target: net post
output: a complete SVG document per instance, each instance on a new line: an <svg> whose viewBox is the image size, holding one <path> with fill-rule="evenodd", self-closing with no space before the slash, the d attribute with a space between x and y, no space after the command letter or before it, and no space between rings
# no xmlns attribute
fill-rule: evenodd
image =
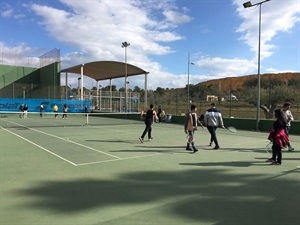
<svg viewBox="0 0 300 225"><path fill-rule="evenodd" d="M87 117L86 121L86 125L88 125L89 121L89 116L87 112L86 115L86 119Z"/></svg>

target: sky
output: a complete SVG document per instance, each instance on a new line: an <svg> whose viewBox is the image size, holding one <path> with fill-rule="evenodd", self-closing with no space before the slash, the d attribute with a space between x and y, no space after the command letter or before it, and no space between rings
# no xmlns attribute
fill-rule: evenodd
<svg viewBox="0 0 300 225"><path fill-rule="evenodd" d="M55 48L60 49L62 69L94 61L116 61L125 62L125 49L120 45L125 41L131 43L127 48L127 63L137 66L148 72L148 89L154 90L158 87L167 88L181 88L186 86L188 82L194 85L204 81L222 78L243 76L258 73L258 58L260 54L260 73L300 72L300 0L270 0L261 4L261 25L260 52L258 47L259 39L259 5L244 9L243 4L248 0L70 0L1 0L0 7L0 40L1 64L30 66L39 67L39 57ZM137 86L144 89L144 75L128 78L130 88ZM78 74L69 74L68 82L73 88L78 86ZM95 80L84 77L84 86L90 88L97 85ZM124 78L112 80L112 84L119 88L124 86ZM109 85L109 81L100 81L102 87ZM251 0L252 5L263 1ZM63 73L61 85L65 83Z"/></svg>

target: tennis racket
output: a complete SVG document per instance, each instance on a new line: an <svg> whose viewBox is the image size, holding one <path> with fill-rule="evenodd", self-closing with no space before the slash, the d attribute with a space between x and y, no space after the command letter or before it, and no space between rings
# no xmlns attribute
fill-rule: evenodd
<svg viewBox="0 0 300 225"><path fill-rule="evenodd" d="M271 147L272 141L270 141L266 146L266 151L268 154L272 154L268 151L272 148Z"/></svg>
<svg viewBox="0 0 300 225"><path fill-rule="evenodd" d="M186 142L190 144L192 143L194 139L193 140L193 136L189 135L188 133L186 137Z"/></svg>
<svg viewBox="0 0 300 225"><path fill-rule="evenodd" d="M237 131L237 129L235 127L231 126L225 128L227 129L227 130L233 133L236 133Z"/></svg>

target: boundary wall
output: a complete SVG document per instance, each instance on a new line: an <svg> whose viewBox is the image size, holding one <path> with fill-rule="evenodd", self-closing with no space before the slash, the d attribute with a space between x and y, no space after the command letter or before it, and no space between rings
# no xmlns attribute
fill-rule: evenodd
<svg viewBox="0 0 300 225"><path fill-rule="evenodd" d="M224 124L226 127L231 126L235 127L239 130L254 131L256 130L256 119L245 119L227 118L223 118ZM111 113L113 114L104 114L100 116L103 116L122 119L128 119L139 120L143 121L143 120L140 113L133 114L131 113L125 114L127 113L121 113L115 114ZM260 120L260 131L263 132L269 132L272 128L272 124L273 124L275 120ZM300 122L299 120L297 121L292 121L292 125L289 133L292 135L300 135ZM182 124L183 127L185 120L185 116L173 116L173 115L169 118L172 118L167 122L178 124Z"/></svg>

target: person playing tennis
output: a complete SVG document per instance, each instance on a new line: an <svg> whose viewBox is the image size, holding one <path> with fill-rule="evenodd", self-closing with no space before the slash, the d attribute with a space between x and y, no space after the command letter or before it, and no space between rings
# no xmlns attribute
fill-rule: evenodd
<svg viewBox="0 0 300 225"><path fill-rule="evenodd" d="M53 109L55 118L57 118L58 112L58 106L55 104L54 103Z"/></svg>
<svg viewBox="0 0 300 225"><path fill-rule="evenodd" d="M62 119L67 119L67 116L68 108L66 104L64 104L63 108L63 112Z"/></svg>
<svg viewBox="0 0 300 225"><path fill-rule="evenodd" d="M204 121L211 136L210 143L210 147L214 141L215 145L216 146L212 149L219 149L220 147L217 139L216 132L216 131L219 126L225 129L223 122L222 116L220 112L216 107L215 103L211 103L211 108L207 110L204 116Z"/></svg>
<svg viewBox="0 0 300 225"><path fill-rule="evenodd" d="M286 128L286 132L287 136L289 136L289 132L291 125L291 121L295 120L294 119L292 114L290 110L291 104L292 103L286 102L285 102L283 106L283 112L285 117L287 121ZM290 142L287 143L288 149L288 151L292 151L295 149L291 146Z"/></svg>
<svg viewBox="0 0 300 225"><path fill-rule="evenodd" d="M153 139L152 134L152 128L153 120L158 121L158 117L156 111L154 109L154 105L152 104L150 104L150 108L147 110L144 123L145 123L146 126L140 138L139 139L142 144L144 142L144 138L147 133L148 133L148 141L151 141Z"/></svg>
<svg viewBox="0 0 300 225"><path fill-rule="evenodd" d="M190 109L192 110L186 114L186 120L184 126L184 132L188 135L187 142L186 150L190 150L194 152L194 153L198 151L199 150L195 147L194 138L194 133L196 129L197 131L198 119L197 115L196 113L197 109L196 105L191 105Z"/></svg>
<svg viewBox="0 0 300 225"><path fill-rule="evenodd" d="M274 112L276 119L276 120L273 124L273 128L270 133L268 137L269 140L273 143L272 146L272 157L269 159L267 159L267 162L271 162L271 165L281 165L282 163L282 150L289 142L289 138L285 131L287 122L287 120L282 109L276 109Z"/></svg>

